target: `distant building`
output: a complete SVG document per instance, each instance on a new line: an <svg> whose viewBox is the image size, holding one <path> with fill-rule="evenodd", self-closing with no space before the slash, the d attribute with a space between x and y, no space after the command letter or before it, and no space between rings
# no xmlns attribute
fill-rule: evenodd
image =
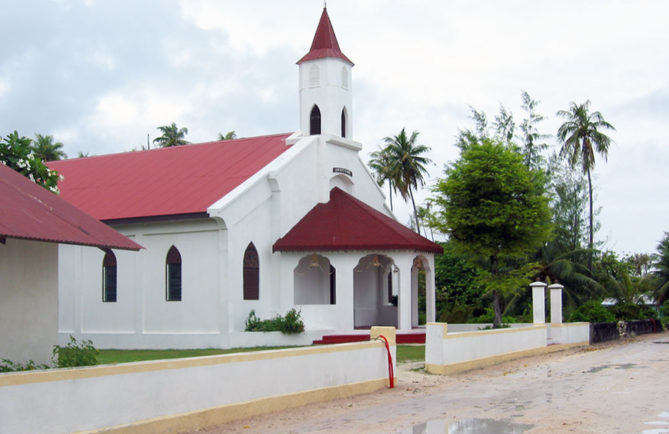
<svg viewBox="0 0 669 434"><path fill-rule="evenodd" d="M358 154L363 146L352 139L352 62L341 52L327 12L324 8L310 51L299 62L300 132L280 134L54 162L49 165L66 177L60 185L62 197L146 247L138 255L72 246L61 246L60 281L60 333L92 339L99 347L132 348L230 347L265 344L259 334L243 333L250 310L265 319L298 307L306 325L305 342L327 333L343 332L375 325L394 325L407 331L418 324L418 274L424 269L428 321L435 320L434 254L443 252L441 247L398 223L385 205L384 196ZM107 267L115 267L115 278L108 278Z"/></svg>
<svg viewBox="0 0 669 434"><path fill-rule="evenodd" d="M58 341L58 244L93 246L86 249L116 249L139 250L140 246L51 193L5 165L0 163L0 295L2 299L0 306L0 358L22 363L32 360L38 363L50 362L53 347Z"/></svg>

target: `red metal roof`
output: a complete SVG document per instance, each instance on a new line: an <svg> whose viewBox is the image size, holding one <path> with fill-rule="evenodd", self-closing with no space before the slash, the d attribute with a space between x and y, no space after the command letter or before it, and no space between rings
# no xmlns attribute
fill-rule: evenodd
<svg viewBox="0 0 669 434"><path fill-rule="evenodd" d="M325 8L324 8L309 52L298 61L297 64L310 60L330 57L339 58L347 62L353 67L353 62L344 55L340 49L332 24Z"/></svg>
<svg viewBox="0 0 669 434"><path fill-rule="evenodd" d="M61 197L102 221L150 217L205 213L207 208L238 186L288 149L285 140L290 134L273 135L188 145L150 150L50 162L49 167L58 171L65 179L59 183Z"/></svg>
<svg viewBox="0 0 669 434"><path fill-rule="evenodd" d="M34 183L5 165L0 163L0 238L13 238L102 247L132 250L138 250L142 247L106 225L98 221L49 191Z"/></svg>
<svg viewBox="0 0 669 434"><path fill-rule="evenodd" d="M318 204L285 235L274 244L273 251L330 251L353 250L414 250L437 253L442 253L444 248L425 238L345 192L336 187L331 190L329 203Z"/></svg>

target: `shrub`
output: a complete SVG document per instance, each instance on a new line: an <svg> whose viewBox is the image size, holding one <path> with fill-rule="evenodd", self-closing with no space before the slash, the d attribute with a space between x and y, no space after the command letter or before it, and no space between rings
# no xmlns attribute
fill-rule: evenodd
<svg viewBox="0 0 669 434"><path fill-rule="evenodd" d="M584 303L575 310L569 318L569 322L586 322L595 323L614 322L616 319L613 314L596 300L592 300Z"/></svg>
<svg viewBox="0 0 669 434"><path fill-rule="evenodd" d="M624 303L620 304L617 304L611 308L611 311L617 320L621 321L625 321L636 320L642 319L642 311L640 306L632 303Z"/></svg>
<svg viewBox="0 0 669 434"><path fill-rule="evenodd" d="M51 367L46 364L40 364L36 363L32 360L30 360L25 363L12 362L11 360L5 359L0 359L0 372L4 372L25 371L39 369L48 369Z"/></svg>
<svg viewBox="0 0 669 434"><path fill-rule="evenodd" d="M259 331L263 332L280 331L285 334L296 334L304 332L304 324L301 318L301 312L294 308L286 313L285 317L278 315L271 319L263 320L258 318L254 310L251 310L247 319L245 331Z"/></svg>
<svg viewBox="0 0 669 434"><path fill-rule="evenodd" d="M669 317L669 300L666 300L662 305L660 309L661 314L666 317Z"/></svg>
<svg viewBox="0 0 669 434"><path fill-rule="evenodd" d="M72 336L70 334L70 342L65 346L54 345L52 353L52 358L55 364L60 368L67 367L90 366L97 364L97 355L99 352L93 345L92 341L88 340L83 340L79 342Z"/></svg>

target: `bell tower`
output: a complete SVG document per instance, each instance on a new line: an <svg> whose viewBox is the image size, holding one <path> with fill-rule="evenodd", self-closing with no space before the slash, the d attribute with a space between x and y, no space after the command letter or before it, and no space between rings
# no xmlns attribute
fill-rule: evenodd
<svg viewBox="0 0 669 434"><path fill-rule="evenodd" d="M340 50L326 7L324 8L309 52L298 61L299 69L300 128L303 134L308 135L329 134L348 139L352 138L352 124L351 120L352 110L351 71L354 64Z"/></svg>

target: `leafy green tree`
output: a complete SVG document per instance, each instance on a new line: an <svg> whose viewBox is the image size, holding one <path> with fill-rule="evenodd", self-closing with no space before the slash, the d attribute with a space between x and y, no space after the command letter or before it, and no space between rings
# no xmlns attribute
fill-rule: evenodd
<svg viewBox="0 0 669 434"><path fill-rule="evenodd" d="M654 271L652 272L654 292L657 304L662 305L667 300L669 300L669 232L666 232L663 239L660 242L657 247L658 252L656 256L657 259L654 265Z"/></svg>
<svg viewBox="0 0 669 434"><path fill-rule="evenodd" d="M234 130L230 131L228 131L225 135L221 133L218 134L218 140L222 141L225 140L232 140L237 138L237 136Z"/></svg>
<svg viewBox="0 0 669 434"><path fill-rule="evenodd" d="M64 145L60 142L54 142L53 136L47 135L36 134L35 139L32 144L34 155L38 158L45 162L58 160L67 158L67 156L62 149Z"/></svg>
<svg viewBox="0 0 669 434"><path fill-rule="evenodd" d="M599 300L591 300L584 303L573 312L569 318L569 322L584 322L597 323L614 322L616 318L607 308L603 306Z"/></svg>
<svg viewBox="0 0 669 434"><path fill-rule="evenodd" d="M185 137L188 132L188 128L178 128L174 122L169 125L161 126L156 128L162 132L162 135L154 139L153 142L154 143L161 147L168 147L185 145L189 143L189 142L185 140Z"/></svg>
<svg viewBox="0 0 669 434"><path fill-rule="evenodd" d="M537 170L541 169L545 163L545 159L542 154L549 146L542 141L549 136L540 133L536 125L545 118L536 112L539 101L533 100L527 92L523 91L521 95L522 102L521 106L527 115L521 122L519 126L521 132L519 139L523 146L522 151L524 155L524 161L525 165L532 169Z"/></svg>
<svg viewBox="0 0 669 434"><path fill-rule="evenodd" d="M396 188L400 195L404 200L411 199L417 231L420 234L420 226L413 192L420 186L424 185L427 170L426 165L431 164L431 160L424 155L431 149L424 145L416 144L419 133L414 130L409 137L403 127L398 135L384 138L391 165L390 173L393 175L393 181Z"/></svg>
<svg viewBox="0 0 669 434"><path fill-rule="evenodd" d="M48 168L41 159L36 156L32 147L32 139L20 135L15 131L4 138L0 138L0 162L17 171L31 180L55 193L59 193L57 185L59 177L57 172Z"/></svg>
<svg viewBox="0 0 669 434"><path fill-rule="evenodd" d="M433 200L438 209L438 229L449 236L451 241L461 251L481 258L486 264L486 275L482 280L493 296L494 326L500 327L502 310L501 300L504 295L514 291L529 282L528 274L532 273L535 264L527 263L527 257L551 237L550 213L543 174L529 169L523 163L523 156L510 146L494 140L485 139L478 143L472 143L462 150L460 159L446 169L446 178L440 179L433 190Z"/></svg>
<svg viewBox="0 0 669 434"><path fill-rule="evenodd" d="M574 102L570 103L569 111L559 110L556 115L567 119L557 130L557 138L562 144L560 155L568 160L572 168L580 166L583 173L587 175L589 200L589 248L594 249L593 198L591 172L595 166L595 157L598 153L606 160L611 139L601 131L605 129L616 130L613 126L604 119L600 112L590 112L590 103L588 99L585 103L578 105ZM592 260L590 256L588 267L592 268Z"/></svg>

